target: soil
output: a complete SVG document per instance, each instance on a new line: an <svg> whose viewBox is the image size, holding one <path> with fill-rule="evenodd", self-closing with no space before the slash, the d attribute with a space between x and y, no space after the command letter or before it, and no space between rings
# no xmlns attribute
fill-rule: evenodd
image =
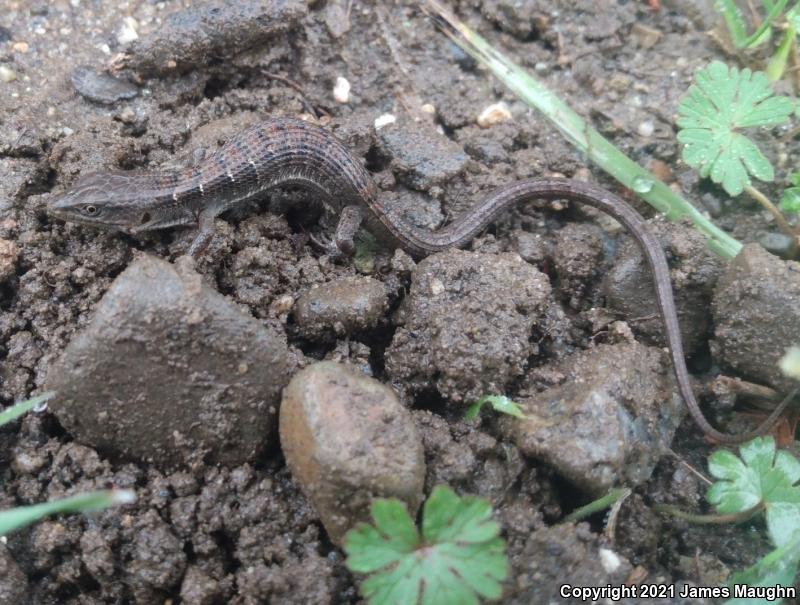
<svg viewBox="0 0 800 605"><path fill-rule="evenodd" d="M0 63L16 77L0 79L0 400L4 407L43 388L63 352L92 323L101 298L141 251L173 262L185 252L193 236L191 229L173 229L135 237L54 221L45 212L47 202L88 171L184 165L263 116L308 114L312 106L328 116L323 120L368 166L384 195L410 220L431 228L467 209L491 188L519 178L552 174L590 180L622 194L649 218L654 211L589 164L554 129L496 82L434 27L413 2L364 3L341 0L252 2L169 0L1 0ZM425 495L439 483L491 500L512 560L503 603L561 602L559 584L600 585L637 581L715 585L770 550L761 524L698 527L654 513L653 502L703 512L705 485L689 468L704 470L711 447L687 420L648 477L639 477L609 533L601 513L578 525L556 523L596 494L522 447L489 417L476 424L463 422L464 404L490 387L523 398L565 380L558 364L571 355L641 338L654 365L660 343L633 249L601 215L560 203L526 205L501 218L470 246L481 254L444 253L417 266L403 252L381 251L354 262L335 262L308 245L308 234L330 232L329 221L313 196L291 191L277 193L219 219L217 236L197 266L205 284L288 343L288 355L302 367L322 359L345 362L394 387L411 413L425 451ZM213 455L185 456L167 468L133 448L97 447L48 410L0 428L0 508L35 503L91 489L115 487L136 489L137 504L96 513L52 518L8 536L0 548L0 605L358 603L358 585L277 448L241 446L247 462ZM732 61L706 32L718 22L711 1L650 3L602 0L461 0L450 5L461 18L548 85L636 161L656 170L740 241L760 241L777 230L747 199L730 199L682 164L673 124L677 103L696 69L713 58ZM720 369L708 342L714 330L710 298L724 264L706 257L686 225L666 228L656 220L658 232L684 280L676 283L682 322L691 322L691 368L701 381ZM483 333L497 322L498 342L490 342L491 368L476 367L458 329L448 342L430 318L447 323L446 309L418 296L421 283L445 289L466 324ZM476 116L497 100L508 104L513 120L482 129ZM775 140L761 147L783 175L796 143ZM524 281L527 289L501 284L491 292L484 272ZM437 338L454 359L426 357L427 346ZM333 98L337 76L352 86L346 104ZM389 112L397 122L376 132L374 121ZM166 441L142 433L135 438L141 447ZM278 74L300 85L299 91L267 74ZM111 65L117 82L102 74Z"/></svg>

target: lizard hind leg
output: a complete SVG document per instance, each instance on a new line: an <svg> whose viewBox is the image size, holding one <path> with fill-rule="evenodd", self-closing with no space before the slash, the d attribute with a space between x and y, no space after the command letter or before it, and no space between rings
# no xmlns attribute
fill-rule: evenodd
<svg viewBox="0 0 800 605"><path fill-rule="evenodd" d="M205 252L214 236L214 221L215 215L207 211L201 211L198 216L198 228L197 233L190 246L188 253L191 257L198 259Z"/></svg>

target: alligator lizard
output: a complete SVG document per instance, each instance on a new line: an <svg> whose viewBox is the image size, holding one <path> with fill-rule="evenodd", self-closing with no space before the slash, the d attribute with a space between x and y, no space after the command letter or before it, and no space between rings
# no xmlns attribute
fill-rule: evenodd
<svg viewBox="0 0 800 605"><path fill-rule="evenodd" d="M694 397L686 364L666 258L659 243L639 214L618 196L592 185L564 179L542 178L516 182L496 190L484 200L437 231L421 229L400 218L381 201L373 181L361 162L338 140L319 126L294 118L272 118L255 125L235 136L216 152L195 165L184 170L153 172L119 171L95 173L82 177L73 188L50 203L49 210L55 216L70 221L108 227L131 233L182 225L198 225L198 232L189 251L194 257L202 253L213 235L214 218L232 206L277 187L295 185L315 191L339 217L334 239L335 249L348 256L354 252L353 238L362 222L378 239L402 248L417 259L447 248L464 246L503 210L521 202L537 199L563 199L587 204L611 215L632 233L645 255L654 279L655 289L679 390L695 423L710 437L721 443L739 443L770 430L796 392L787 397L756 430L738 435L724 434L709 424Z"/></svg>

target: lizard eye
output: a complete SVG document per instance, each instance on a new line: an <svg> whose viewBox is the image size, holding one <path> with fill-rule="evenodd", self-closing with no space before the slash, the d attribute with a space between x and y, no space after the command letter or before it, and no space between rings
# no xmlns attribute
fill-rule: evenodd
<svg viewBox="0 0 800 605"><path fill-rule="evenodd" d="M86 204L83 208L84 213L88 216L95 216L99 213L99 209L95 205L91 204Z"/></svg>

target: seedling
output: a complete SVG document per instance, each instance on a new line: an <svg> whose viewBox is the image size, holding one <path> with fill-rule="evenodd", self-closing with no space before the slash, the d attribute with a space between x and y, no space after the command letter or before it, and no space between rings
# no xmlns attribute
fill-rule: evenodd
<svg viewBox="0 0 800 605"><path fill-rule="evenodd" d="M687 164L697 169L701 175L721 185L730 196L737 196L750 184L750 175L760 180L770 182L774 180L774 169L752 140L741 133L742 128L769 127L787 122L795 104L787 97L774 95L765 73L730 67L716 60L696 73L694 83L678 106L678 140L683 143L682 157Z"/></svg>
<svg viewBox="0 0 800 605"><path fill-rule="evenodd" d="M52 514L79 512L98 510L115 505L131 503L135 501L135 493L130 490L103 490L94 492L79 494L63 499L41 504L19 507L4 511L0 511L0 537ZM49 392L11 406L0 414L0 427L10 422L53 397L55 393Z"/></svg>
<svg viewBox="0 0 800 605"><path fill-rule="evenodd" d="M783 546L800 528L800 462L787 451L777 451L773 437L759 437L739 447L740 457L725 449L715 451L709 459L709 471L717 480L707 492L706 498L721 513L743 513L750 510L764 510L770 539L778 547Z"/></svg>
<svg viewBox="0 0 800 605"><path fill-rule="evenodd" d="M465 420L471 421L477 418L484 404L488 403L494 411L512 416L520 419L524 419L525 415L517 404L506 396L496 395L489 395L481 398L470 405L465 414Z"/></svg>
<svg viewBox="0 0 800 605"><path fill-rule="evenodd" d="M480 597L494 601L502 595L502 583L508 575L509 565L503 540L499 536L499 525L491 519L491 506L486 500L471 496L458 497L448 486L437 486L423 507L421 536L403 503L396 499L378 499L372 504L371 513L374 525L361 523L345 535L344 549L348 556L345 564L352 572L371 575L360 585L361 592L370 605L478 605Z"/></svg>

